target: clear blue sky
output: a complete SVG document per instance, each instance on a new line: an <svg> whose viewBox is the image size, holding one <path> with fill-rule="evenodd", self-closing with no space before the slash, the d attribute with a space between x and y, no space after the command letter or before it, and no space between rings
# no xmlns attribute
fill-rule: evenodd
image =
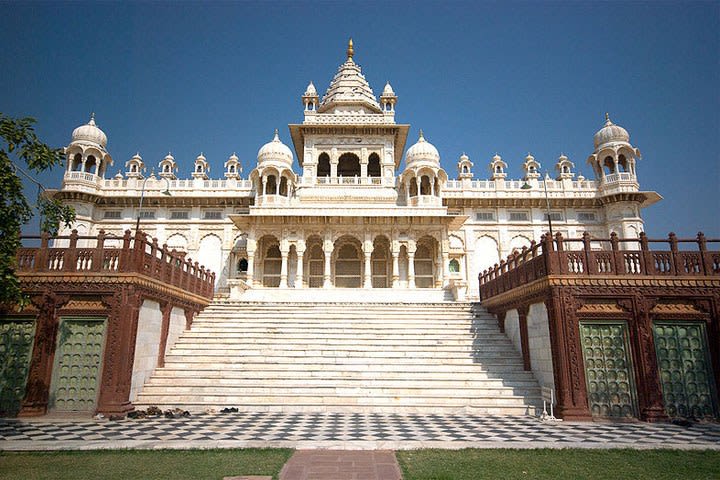
<svg viewBox="0 0 720 480"><path fill-rule="evenodd" d="M642 189L658 191L665 199L644 212L647 233L656 238L672 230L687 238L700 230L720 238L720 3L716 2L360 2L160 2L146 3L52 2L0 2L0 93L0 112L37 117L40 136L53 146L66 146L75 127L86 122L92 110L109 139L108 149L115 160L112 175L138 150L148 165L155 166L171 150L185 178L189 176L194 159L202 150L211 164L211 178L222 178L222 163L236 151L247 175L255 165L257 151L278 127L282 140L291 145L287 124L302 122L301 95L310 79L323 94L344 55L348 36L354 38L356 57L377 96L388 79L399 96L396 121L412 124L407 147L416 141L419 128L439 150L450 178L455 178L457 157L465 151L475 164L475 178L487 178L489 160L497 151L510 166L510 177L520 178L523 158L529 151L550 171L563 151L587 178L593 174L585 162L593 148L592 135L603 125L605 112L630 132L631 142L643 152L637 169ZM60 187L61 171L41 177L47 187Z"/></svg>

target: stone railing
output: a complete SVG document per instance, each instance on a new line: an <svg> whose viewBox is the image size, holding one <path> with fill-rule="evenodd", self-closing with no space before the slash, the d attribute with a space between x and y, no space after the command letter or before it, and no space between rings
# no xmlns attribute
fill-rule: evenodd
<svg viewBox="0 0 720 480"><path fill-rule="evenodd" d="M21 247L17 252L17 272L34 274L57 273L90 273L115 274L132 273L145 275L161 282L208 299L213 297L215 274L178 253L158 244L156 239L149 240L148 235L138 231L134 237L128 229L123 237L108 236L101 230L97 237L77 235L77 230L73 230L70 236L51 237L47 234L21 237L24 243L40 240L39 248Z"/></svg>
<svg viewBox="0 0 720 480"><path fill-rule="evenodd" d="M564 239L559 232L553 238L548 235L542 236L540 243L532 242L530 248L523 247L522 251L514 254L479 275L481 299L487 299L549 275L598 276L720 276L720 250L711 251L706 248L708 243L720 244L720 239L707 240L703 233L698 233L697 238L679 240L672 232L666 240L649 240L643 231L637 239L621 239L614 233L607 239L594 239L586 232L581 239ZM669 249L651 250L650 244L661 244ZM698 250L680 249L692 245Z"/></svg>

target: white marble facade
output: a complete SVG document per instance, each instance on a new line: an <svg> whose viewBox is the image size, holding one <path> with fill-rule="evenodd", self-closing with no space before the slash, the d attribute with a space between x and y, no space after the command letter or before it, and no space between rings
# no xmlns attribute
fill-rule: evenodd
<svg viewBox="0 0 720 480"><path fill-rule="evenodd" d="M139 153L125 163L125 173L106 178L112 159L107 150L107 137L92 119L76 129L66 150L67 168L58 196L77 208L76 228L81 235L96 235L99 230L119 237L141 217L142 230L218 273L218 292L238 295L249 289L274 288L312 289L344 288L451 289L458 297L457 287L474 283L481 271L539 238L548 228L548 210L555 231L576 238L586 231L596 238L605 238L613 231L624 237L636 237L643 227L640 209L661 199L657 193L640 191L635 165L641 152L630 144L628 132L608 119L595 135L593 152L587 160L594 172L594 180L575 175L573 162L562 154L554 165L554 178L542 177L540 163L529 153L523 163L524 178L506 179L507 164L497 153L488 163L487 179L474 179L473 162L464 153L457 162L457 179L448 179L429 130L405 151L409 125L395 123L396 94L388 82L378 100L355 62L352 44L322 100L311 82L302 96L304 122L288 125L294 153L278 132L258 152L256 167L244 177L240 159L233 153L224 164L224 179L211 179L208 161L201 153L196 159L189 178L177 178L178 166L170 153L157 164L158 175L145 176L147 167ZM472 299L476 287L467 291Z"/></svg>

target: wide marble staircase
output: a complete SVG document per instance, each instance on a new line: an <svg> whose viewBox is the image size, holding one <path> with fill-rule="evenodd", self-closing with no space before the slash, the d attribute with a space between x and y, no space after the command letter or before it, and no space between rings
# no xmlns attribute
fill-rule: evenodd
<svg viewBox="0 0 720 480"><path fill-rule="evenodd" d="M248 302L217 300L197 317L190 330L184 332L166 358L164 367L156 370L135 402L137 409L155 405L163 409L177 407L194 412L235 406L242 411L432 413L463 413L505 415L535 414L541 404L539 386L531 372L524 371L521 357L506 336L499 331L495 318L479 307L455 302L414 303L368 303Z"/></svg>

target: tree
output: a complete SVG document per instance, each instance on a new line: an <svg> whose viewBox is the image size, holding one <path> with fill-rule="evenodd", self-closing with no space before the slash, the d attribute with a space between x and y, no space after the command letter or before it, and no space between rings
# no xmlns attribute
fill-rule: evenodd
<svg viewBox="0 0 720 480"><path fill-rule="evenodd" d="M61 223L69 226L76 220L73 208L45 194L44 188L32 175L62 164L64 155L63 150L50 147L39 140L33 127L37 120L30 117L14 119L0 113L0 184L0 304L24 304L25 302L15 270L17 249L21 246L20 235L22 226L30 220L35 212L41 215L41 230L56 236ZM21 176L38 186L40 193L35 204L31 206L23 191L23 183Z"/></svg>

